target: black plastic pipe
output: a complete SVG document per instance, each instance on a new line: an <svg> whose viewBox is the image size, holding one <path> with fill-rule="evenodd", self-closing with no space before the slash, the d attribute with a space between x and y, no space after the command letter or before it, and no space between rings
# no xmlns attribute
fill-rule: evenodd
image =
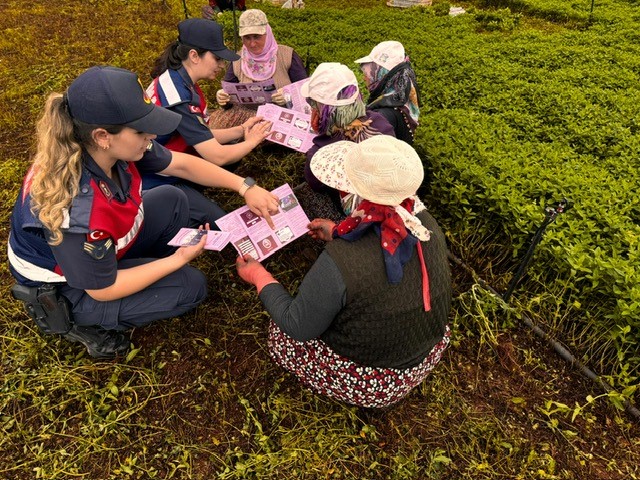
<svg viewBox="0 0 640 480"><path fill-rule="evenodd" d="M536 335L543 339L555 350L558 355L572 366L578 369L581 374L594 382L608 394L616 391L593 371L586 366L579 360L566 348L537 325L524 313L522 317L525 324L534 331ZM450 261L470 272L479 285L501 300L506 306L503 296L487 283L476 275L474 270L460 259L448 251L448 257ZM640 411L627 400L624 400L623 404L627 412L634 417L636 421L640 421Z"/></svg>

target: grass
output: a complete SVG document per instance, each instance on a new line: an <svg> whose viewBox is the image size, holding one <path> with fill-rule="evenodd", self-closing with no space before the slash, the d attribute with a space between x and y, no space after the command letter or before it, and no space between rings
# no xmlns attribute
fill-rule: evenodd
<svg viewBox="0 0 640 480"><path fill-rule="evenodd" d="M33 123L48 92L62 91L81 70L94 64L111 63L146 75L155 57L175 35L175 24L183 18L183 4L177 0L64 1L60 3L7 0L0 18L0 143L3 161L0 165L0 360L0 479L96 479L244 479L248 478L353 479L631 479L640 477L640 433L632 418L617 410L587 382L560 361L549 348L521 326L517 316L526 311L540 322L548 315L564 315L547 308L537 311L534 300L522 295L508 313L464 271L454 267L456 298L452 315L453 343L432 375L404 401L390 410L372 411L341 404L309 392L270 361L266 348L266 315L252 288L240 282L233 268L233 252L207 253L195 262L209 276L210 299L193 313L133 332L134 351L122 362L94 362L79 347L52 336L41 336L8 292L12 282L5 262L9 212L33 149ZM386 8L383 1L357 1L345 11L343 1L309 0L303 12L285 12L265 7L283 44L302 28L320 37L307 39L311 60L318 63L335 54L344 62L369 48L366 33L343 37L353 45L348 52L323 51L322 34L335 35L358 9L367 9L367 24L379 25L389 36L399 24L407 43L417 35L409 30L412 16L427 13ZM302 156L266 148L251 154L240 166L238 174L252 174L268 187L301 181ZM464 241L452 237L451 248L465 252L466 261L482 260L484 277L498 287L504 287L504 264L510 260L507 246L495 239L468 235ZM267 267L293 291L310 263L303 254L307 240L300 240L268 259ZM525 15L524 26L553 35L568 26ZM460 23L434 19L433 30L444 38L456 36ZM211 192L228 210L241 205L235 194ZM450 59L444 50L432 49L434 64L444 64ZM186 7L196 17L202 4L189 0ZM432 205L435 217L447 216Z"/></svg>

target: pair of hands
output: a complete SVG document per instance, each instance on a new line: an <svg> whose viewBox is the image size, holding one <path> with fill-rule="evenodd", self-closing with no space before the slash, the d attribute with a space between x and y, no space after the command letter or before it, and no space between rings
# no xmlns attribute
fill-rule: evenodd
<svg viewBox="0 0 640 480"><path fill-rule="evenodd" d="M222 89L219 89L216 93L216 101L222 108L230 102L230 95ZM271 97L271 102L280 106L285 106L286 102L283 91L282 89L278 89Z"/></svg>
<svg viewBox="0 0 640 480"><path fill-rule="evenodd" d="M248 283L255 285L259 293L265 285L272 283L277 283L273 276L266 270L262 264L249 255L237 256L236 265L237 272L241 279ZM312 238L327 241L332 241L332 233L335 226L335 222L325 219L315 219L307 225L309 231L308 233Z"/></svg>
<svg viewBox="0 0 640 480"><path fill-rule="evenodd" d="M255 285L259 293L265 285L272 283L277 283L273 276L266 270L262 264L249 255L239 256L236 261L236 268L239 276L246 282ZM325 219L315 219L308 224L309 234L312 238L327 241L332 241L332 233L335 226L335 222ZM185 265L197 257L203 252L206 241L206 236L203 236L197 245L183 246L179 248L174 253ZM248 192L257 188L266 192L269 197L276 198L276 206L277 204L277 198L259 187L252 187ZM210 224L206 223L204 226L200 226L198 230L210 230ZM270 224L271 228L274 228L272 220L265 218ZM262 194L256 190L256 193Z"/></svg>
<svg viewBox="0 0 640 480"><path fill-rule="evenodd" d="M243 136L245 141L253 144L256 146L260 144L270 133L272 122L264 120L263 117L255 116L250 118L240 125L243 131Z"/></svg>

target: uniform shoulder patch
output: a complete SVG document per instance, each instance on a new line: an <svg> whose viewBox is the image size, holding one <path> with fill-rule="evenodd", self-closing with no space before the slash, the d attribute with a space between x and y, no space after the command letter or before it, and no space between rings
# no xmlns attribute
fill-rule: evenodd
<svg viewBox="0 0 640 480"><path fill-rule="evenodd" d="M90 242L84 242L83 249L88 255L97 260L103 259L107 254L113 245L113 241L110 237L105 240Z"/></svg>

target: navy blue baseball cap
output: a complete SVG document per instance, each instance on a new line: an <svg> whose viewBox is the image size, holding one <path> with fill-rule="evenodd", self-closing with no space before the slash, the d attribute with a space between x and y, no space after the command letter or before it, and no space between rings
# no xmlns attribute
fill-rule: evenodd
<svg viewBox="0 0 640 480"><path fill-rule="evenodd" d="M96 66L90 68L78 76L69 87L66 93L70 114L73 118L90 124L105 125L124 125L141 132L159 135L169 134L175 130L181 121L181 115L164 108L155 105L149 98L136 74L124 69L108 66Z"/></svg>
<svg viewBox="0 0 640 480"><path fill-rule="evenodd" d="M222 26L214 21L202 18L191 18L181 21L178 25L178 30L179 34L178 41L183 44L204 49L212 52L217 56L225 60L232 61L240 60L240 56L227 48L224 42Z"/></svg>

